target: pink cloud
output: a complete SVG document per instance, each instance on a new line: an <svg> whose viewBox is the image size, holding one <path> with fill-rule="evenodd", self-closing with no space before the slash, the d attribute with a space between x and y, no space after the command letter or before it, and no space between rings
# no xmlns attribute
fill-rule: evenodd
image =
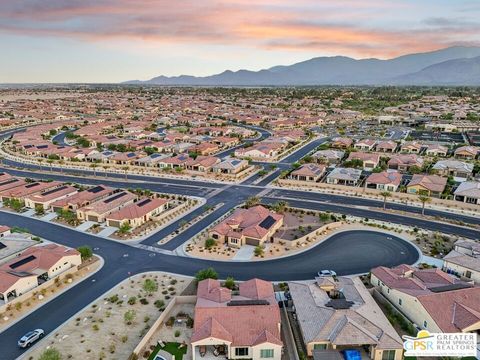
<svg viewBox="0 0 480 360"><path fill-rule="evenodd" d="M473 23L457 26L439 18L421 23L416 29L387 27L377 24L372 14L380 14L395 7L405 10L408 4L381 0L346 0L338 1L298 0L294 3L286 0L261 0L254 2L243 0L184 0L175 2L164 0L48 0L5 1L0 1L0 31L32 36L58 36L79 39L85 41L103 41L107 39L136 40L164 43L239 45L271 50L312 51L339 53L357 56L395 56L406 52L429 50L457 43L477 41L480 25ZM446 26L451 30L453 25L456 31L438 31Z"/></svg>

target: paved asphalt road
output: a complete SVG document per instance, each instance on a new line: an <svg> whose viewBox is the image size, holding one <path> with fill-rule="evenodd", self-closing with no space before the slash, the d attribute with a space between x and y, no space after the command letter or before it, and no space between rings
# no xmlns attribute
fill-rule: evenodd
<svg viewBox="0 0 480 360"><path fill-rule="evenodd" d="M57 225L48 224L35 219L25 218L15 214L0 212L0 222L12 226L22 226L34 230L34 234L68 246L75 247L86 244L96 248L95 252L105 259L105 266L90 278L78 284L66 292L43 306L3 332L0 337L0 359L14 359L24 352L15 345L19 337L32 328L41 327L48 333L54 330L65 321L128 276L127 270L134 274L152 270L173 272L184 275L193 275L200 269L211 266L217 270L222 278L233 276L240 281L254 277L258 277L269 280L300 280L313 278L318 270L331 269L342 275L367 272L373 267L381 265L392 266L402 263L413 263L418 260L418 251L412 244L399 238L371 231L354 231L336 234L326 241L307 251L290 257L258 262L217 262L155 253L71 230Z"/></svg>
<svg viewBox="0 0 480 360"><path fill-rule="evenodd" d="M370 231L357 231L337 234L321 244L305 252L286 258L256 262L219 262L176 256L168 252L175 249L217 219L252 196L258 196L279 173L316 148L325 139L318 139L290 155L280 163L274 172L261 179L254 177L243 183L236 185L135 175L125 179L123 174L114 174L107 178L93 177L91 171L77 170L68 170L69 174L39 174L32 170L40 167L5 161L8 165L23 167L30 170L19 170L3 169L15 175L92 184L104 184L117 187L150 189L154 191L205 197L208 205L225 204L162 246L160 251L153 251L108 240L31 218L26 218L12 213L0 212L0 223L12 226L21 226L30 229L34 234L68 246L75 247L86 244L96 249L96 253L105 259L105 266L90 279L79 284L33 313L2 333L0 337L0 359L13 359L22 352L15 346L16 340L25 332L36 327L42 327L49 333L82 308L128 276L127 272L138 273L151 270L166 271L187 275L192 275L201 268L212 266L224 277L231 275L240 280L256 277L272 280L288 280L311 279L319 269L332 269L341 275L366 272L378 265L391 266L402 263L414 263L418 258L418 252L413 245L396 237ZM262 200L270 203L285 199L292 205L297 207L332 211L426 228L478 238L480 234L478 230L425 220L420 218L387 213L381 210L383 202L344 196L270 188ZM201 207L143 241L141 245L155 245L159 240L178 229L180 221L193 219L203 212ZM460 215L426 210L427 214L447 216L473 224L479 224L479 219ZM420 211L417 207L389 204L393 208L416 214ZM251 185L254 180L259 180L258 185Z"/></svg>

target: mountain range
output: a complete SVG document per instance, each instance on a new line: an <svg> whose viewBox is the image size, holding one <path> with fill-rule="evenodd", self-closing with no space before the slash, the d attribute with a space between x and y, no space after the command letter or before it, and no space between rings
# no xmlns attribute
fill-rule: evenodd
<svg viewBox="0 0 480 360"><path fill-rule="evenodd" d="M276 66L258 71L243 70L235 71L227 70L221 73L209 76L201 77L186 75L170 77L160 76L144 81L136 80L123 82L129 84L199 86L304 86L327 85L427 85L431 86L440 85L480 85L480 47L471 47L457 46L429 52L410 54L386 60L373 58L365 59L355 59L343 56L325 57L318 57L305 61L285 66Z"/></svg>

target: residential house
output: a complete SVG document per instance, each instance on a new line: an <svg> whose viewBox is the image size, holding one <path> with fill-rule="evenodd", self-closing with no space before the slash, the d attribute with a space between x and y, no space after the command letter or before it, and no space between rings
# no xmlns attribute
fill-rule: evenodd
<svg viewBox="0 0 480 360"><path fill-rule="evenodd" d="M436 144L430 144L429 146L428 144L425 153L426 155L431 156L437 156L446 157L448 153L448 147L442 145Z"/></svg>
<svg viewBox="0 0 480 360"><path fill-rule="evenodd" d="M378 166L380 161L380 156L377 154L372 153L356 152L351 152L348 157L347 161L356 160L360 160L364 169L372 169Z"/></svg>
<svg viewBox="0 0 480 360"><path fill-rule="evenodd" d="M447 182L446 178L435 175L415 174L407 185L407 193L414 194L418 194L430 196L434 197L438 197L442 194L445 189Z"/></svg>
<svg viewBox="0 0 480 360"><path fill-rule="evenodd" d="M0 197L3 202L6 199L20 199L24 200L27 197L34 194L55 189L63 185L61 182L53 181L51 182L27 182L23 185L8 189L0 192Z"/></svg>
<svg viewBox="0 0 480 360"><path fill-rule="evenodd" d="M212 166L212 170L214 173L227 174L237 174L241 172L249 167L248 161L243 159L240 159L231 158L224 160Z"/></svg>
<svg viewBox="0 0 480 360"><path fill-rule="evenodd" d="M34 209L38 207L46 210L50 208L51 204L56 201L64 199L74 195L78 193L78 189L72 186L68 185L63 185L58 187L44 191L39 192L28 196L24 198L25 202L25 206Z"/></svg>
<svg viewBox="0 0 480 360"><path fill-rule="evenodd" d="M377 144L376 140L370 139L364 139L359 141L354 144L354 148L358 150L367 151L371 151L375 148L376 142Z"/></svg>
<svg viewBox="0 0 480 360"><path fill-rule="evenodd" d="M317 162L325 163L330 164L335 164L341 162L344 156L345 156L345 152L344 152L340 150L326 149L328 150L320 150L316 152L312 155L312 158L316 159Z"/></svg>
<svg viewBox="0 0 480 360"><path fill-rule="evenodd" d="M383 171L379 173L372 173L366 180L366 184L364 185L368 188L371 188L383 191L396 192L401 183L402 179L402 174L397 171Z"/></svg>
<svg viewBox="0 0 480 360"><path fill-rule="evenodd" d="M397 170L401 172L405 172L409 171L412 167L421 168L423 167L424 160L420 157L415 154L401 154L393 156L387 163L389 169Z"/></svg>
<svg viewBox="0 0 480 360"><path fill-rule="evenodd" d="M190 148L189 151L191 151L199 154L205 156L211 155L219 151L219 146L215 144L207 142L203 142Z"/></svg>
<svg viewBox="0 0 480 360"><path fill-rule="evenodd" d="M66 210L75 211L80 208L88 205L93 202L97 201L106 197L110 195L114 192L114 189L103 185L99 185L90 188L86 190L78 192L71 196L55 201L50 204L52 209L55 211L60 210Z"/></svg>
<svg viewBox="0 0 480 360"><path fill-rule="evenodd" d="M258 160L267 159L272 159L276 157L284 147L284 145L279 143L273 142L261 142L249 147L236 149L234 153L236 157L245 158L260 159Z"/></svg>
<svg viewBox="0 0 480 360"><path fill-rule="evenodd" d="M233 214L209 230L209 237L222 242L226 243L230 246L235 247L240 247L246 244L249 245L257 246L273 240L273 235L283 224L284 216L273 212L261 205L257 205L248 209L239 208L235 210Z"/></svg>
<svg viewBox="0 0 480 360"><path fill-rule="evenodd" d="M382 295L399 311L418 327L433 333L479 332L480 328L480 301L480 287L475 287L470 284L461 281L449 275L437 268L419 270L407 265L400 265L394 268L378 267L371 270L371 283L375 288Z"/></svg>
<svg viewBox="0 0 480 360"><path fill-rule="evenodd" d="M302 166L295 170L290 173L289 178L294 180L303 181L318 182L321 178L325 172L325 166L320 164L320 165L315 164L311 163L307 163L302 165Z"/></svg>
<svg viewBox="0 0 480 360"><path fill-rule="evenodd" d="M335 184L353 186L357 186L360 180L362 171L358 169L350 168L335 168L328 174L326 179L328 184Z"/></svg>
<svg viewBox="0 0 480 360"><path fill-rule="evenodd" d="M133 203L137 198L137 196L127 191L120 191L100 200L93 202L88 205L81 208L77 210L77 215L78 219L82 220L99 222L103 222L109 214L118 210L124 207Z"/></svg>
<svg viewBox="0 0 480 360"><path fill-rule="evenodd" d="M165 158L167 159L162 159L159 163L160 168L184 168L186 163L191 159L189 155L185 154L180 154L178 155L173 157Z"/></svg>
<svg viewBox="0 0 480 360"><path fill-rule="evenodd" d="M353 140L349 138L341 137L336 137L338 138L334 138L331 143L331 147L336 148L342 149L346 149L350 148L353 144Z"/></svg>
<svg viewBox="0 0 480 360"><path fill-rule="evenodd" d="M463 278L466 280L473 280L476 284L480 284L480 244L474 241L466 240L457 240L454 245L454 249L449 252L443 259L443 266L442 268L445 272L450 273Z"/></svg>
<svg viewBox="0 0 480 360"><path fill-rule="evenodd" d="M31 247L21 253L21 255L5 263L0 266L0 299L5 303L33 289L42 283L59 275L63 272L73 267L81 264L81 255L77 250L54 244Z"/></svg>
<svg viewBox="0 0 480 360"><path fill-rule="evenodd" d="M385 141L381 141L377 143L376 147L376 151L387 153L394 153L396 150L398 146L398 145L395 141L389 140Z"/></svg>
<svg viewBox="0 0 480 360"><path fill-rule="evenodd" d="M151 155L136 159L133 163L133 164L137 166L148 167L159 167L160 162L165 159L171 156L169 154L155 153L151 154Z"/></svg>
<svg viewBox="0 0 480 360"><path fill-rule="evenodd" d="M472 146L463 146L458 148L454 151L454 155L456 158L472 160L476 158L480 151L478 147Z"/></svg>
<svg viewBox="0 0 480 360"><path fill-rule="evenodd" d="M186 169L190 171L201 172L206 173L211 171L213 166L221 162L220 158L213 156L198 156L195 158L190 158L184 165Z"/></svg>
<svg viewBox="0 0 480 360"><path fill-rule="evenodd" d="M239 284L238 296L234 294L231 290L221 286L219 280L207 279L199 282L197 292L197 301L195 307L194 327L191 340L192 352L192 360L198 360L205 356L209 358L220 355L230 359L249 359L256 360L265 359L280 360L282 356L281 325L280 311L275 298L272 284L262 280L254 279Z"/></svg>
<svg viewBox="0 0 480 360"><path fill-rule="evenodd" d="M295 309L296 318L301 331L301 335L306 346L307 356L312 356L314 351L325 356L318 357L328 359L333 350L339 352L346 349L357 349L366 358L377 360L402 360L403 346L402 341L359 278L337 277L319 277L315 281L295 282L289 282L289 289Z"/></svg>
<svg viewBox="0 0 480 360"><path fill-rule="evenodd" d="M0 183L0 193L7 190L24 185L28 184L27 183L24 179L10 178L9 179L3 180Z"/></svg>
<svg viewBox="0 0 480 360"><path fill-rule="evenodd" d="M421 151L423 147L424 146L420 143L415 141L404 142L401 146L400 151L403 153L408 153L419 154Z"/></svg>
<svg viewBox="0 0 480 360"><path fill-rule="evenodd" d="M140 226L156 217L168 209L168 200L161 198L142 198L137 201L110 213L105 218L107 225L119 228L125 224L127 224L133 228Z"/></svg>
<svg viewBox="0 0 480 360"><path fill-rule="evenodd" d="M446 159L448 160L441 160L436 163L432 168L434 170L440 175L445 176L452 176L459 180L466 180L472 176L474 166L472 164L456 160Z"/></svg>
<svg viewBox="0 0 480 360"><path fill-rule="evenodd" d="M480 182L474 181L467 181L461 183L454 192L454 199L463 202L473 204L480 204Z"/></svg>

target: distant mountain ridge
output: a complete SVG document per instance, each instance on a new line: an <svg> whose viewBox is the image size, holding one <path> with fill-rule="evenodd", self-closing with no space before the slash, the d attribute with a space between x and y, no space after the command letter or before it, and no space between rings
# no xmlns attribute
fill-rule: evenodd
<svg viewBox="0 0 480 360"><path fill-rule="evenodd" d="M457 46L429 52L406 55L386 60L382 60L374 58L359 60L344 56L324 57L318 57L290 65L280 65L258 71L240 70L235 72L228 70L218 74L202 77L184 75L172 77L158 76L146 81L135 80L124 82L124 84L216 86L284 86L335 85L480 85L480 47L469 47Z"/></svg>

